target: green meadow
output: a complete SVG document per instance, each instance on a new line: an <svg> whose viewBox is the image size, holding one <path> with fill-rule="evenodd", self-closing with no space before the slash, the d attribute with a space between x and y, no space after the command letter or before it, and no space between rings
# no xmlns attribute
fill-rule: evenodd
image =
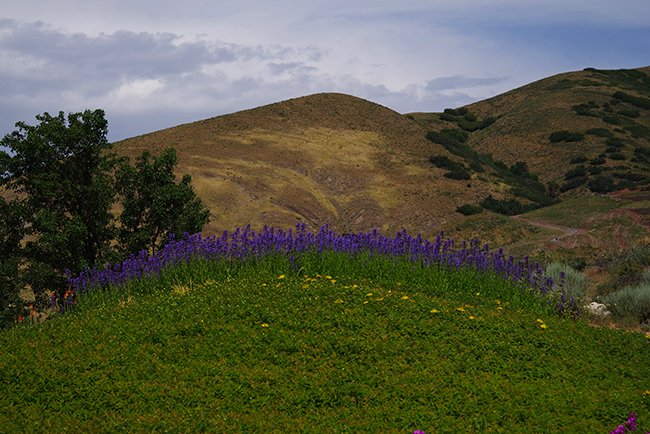
<svg viewBox="0 0 650 434"><path fill-rule="evenodd" d="M624 421L631 410L638 414L639 431L650 429L650 340L642 334L589 326L587 320L559 317L547 300L523 287L489 273L440 267L416 268L407 262L376 257L357 261L342 254L329 254L292 272L286 260L219 268L198 260L166 271L157 277L132 281L123 287L83 293L74 309L40 324L22 324L0 332L0 432L385 432L410 433L418 429L429 433L486 432L609 432Z"/></svg>

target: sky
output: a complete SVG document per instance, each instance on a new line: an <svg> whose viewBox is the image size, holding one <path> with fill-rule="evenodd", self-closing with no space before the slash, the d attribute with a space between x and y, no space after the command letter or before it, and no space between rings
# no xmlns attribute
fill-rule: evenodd
<svg viewBox="0 0 650 434"><path fill-rule="evenodd" d="M109 140L114 141L173 126L314 93L341 92L367 99L400 112L437 111L485 99L550 75L592 67L604 69L632 68L650 65L650 1L646 0L296 0L239 0L235 1L183 0L22 0L4 3L0 11L0 137L13 131L18 120L36 125L36 114L80 111L100 108L105 110L109 126Z"/></svg>

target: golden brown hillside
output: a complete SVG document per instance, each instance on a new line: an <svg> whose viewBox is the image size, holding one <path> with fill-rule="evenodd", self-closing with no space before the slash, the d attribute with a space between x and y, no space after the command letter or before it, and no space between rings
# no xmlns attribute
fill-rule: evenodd
<svg viewBox="0 0 650 434"><path fill-rule="evenodd" d="M425 139L426 130L408 118L382 106L352 96L328 93L298 98L262 107L179 126L118 142L115 147L118 152L133 156L145 150L155 153L168 146L176 147L179 158L178 172L191 174L195 188L212 212L208 233L250 223L254 227L269 225L289 227L303 221L313 228L328 224L340 231L356 231L376 227L391 231L403 228L429 234L437 232L443 224L461 217L454 209L468 201L478 201L488 194L489 185L482 182L459 182L444 178L443 170L433 167L427 158L431 153L450 155L445 149Z"/></svg>

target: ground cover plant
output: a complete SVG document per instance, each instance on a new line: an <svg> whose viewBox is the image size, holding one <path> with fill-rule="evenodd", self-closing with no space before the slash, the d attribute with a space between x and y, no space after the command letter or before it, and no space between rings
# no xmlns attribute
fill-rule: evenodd
<svg viewBox="0 0 650 434"><path fill-rule="evenodd" d="M63 306L68 312L42 324L24 325L0 332L0 426L9 431L64 431L72 426L81 431L315 431L414 432L608 432L634 411L634 421L642 431L650 415L650 367L647 362L649 340L641 335L617 330L590 328L561 297L548 299L552 285L538 265L515 259L476 243L456 244L441 236L431 242L402 232L391 238L374 232L338 236L325 228L314 234L299 226L295 231L243 229L217 237L186 236L169 243L154 255L141 254L121 263L73 277Z"/></svg>

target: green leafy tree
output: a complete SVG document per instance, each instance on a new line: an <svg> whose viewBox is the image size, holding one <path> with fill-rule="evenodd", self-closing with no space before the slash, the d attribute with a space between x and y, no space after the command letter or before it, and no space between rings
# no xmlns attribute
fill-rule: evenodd
<svg viewBox="0 0 650 434"><path fill-rule="evenodd" d="M27 262L25 273L26 282L31 285L38 301L47 298L41 296L48 290L64 291L66 269L76 273L87 267L94 266L107 251L113 237L111 208L114 198L111 173L115 160L108 152L110 145L106 138L108 125L102 110L87 110L82 113L71 113L66 117L62 111L56 117L45 113L36 117L40 124L34 126L21 122L16 123L17 130L0 140L0 145L9 149L13 155L3 153L0 170L2 184L17 195L19 202L25 213L25 231L28 238L23 254Z"/></svg>
<svg viewBox="0 0 650 434"><path fill-rule="evenodd" d="M171 233L177 234L198 232L209 220L209 212L191 187L191 177L185 174L177 184L174 170L178 162L175 150L169 147L154 159L149 152L144 152L137 160L135 166L123 164L117 172L117 191L122 199L123 210L120 216L119 239L123 253L136 252L144 249L154 252L161 247Z"/></svg>
<svg viewBox="0 0 650 434"><path fill-rule="evenodd" d="M22 310L22 303L19 296L20 286L19 277L20 253L20 243L24 233L24 220L22 210L17 201L8 202L0 196L0 219L3 223L0 227L0 328L12 325Z"/></svg>

